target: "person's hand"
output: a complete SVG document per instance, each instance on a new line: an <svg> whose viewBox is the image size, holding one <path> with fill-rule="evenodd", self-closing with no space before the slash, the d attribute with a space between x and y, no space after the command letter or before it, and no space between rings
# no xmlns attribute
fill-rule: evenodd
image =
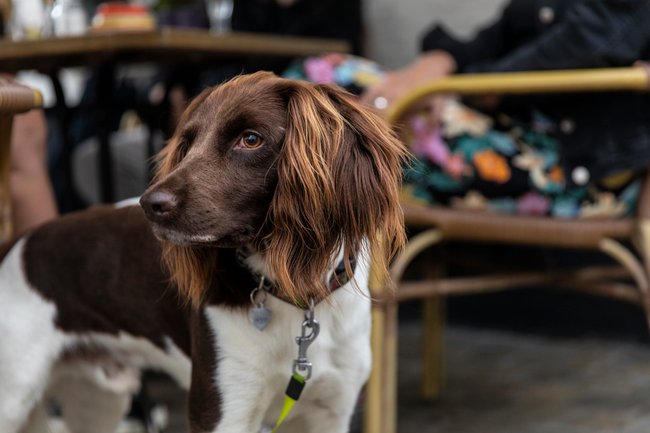
<svg viewBox="0 0 650 433"><path fill-rule="evenodd" d="M42 110L32 110L27 113L16 115L13 123L11 145L11 162L12 170L24 172L31 172L46 167L47 151L46 147L47 143L47 125L45 116Z"/></svg>
<svg viewBox="0 0 650 433"><path fill-rule="evenodd" d="M383 81L369 88L361 97L362 102L381 111L388 109L399 99L420 86L434 80L442 78L455 72L457 66L455 60L449 53L442 51L431 51L423 54L410 65L402 69L387 73ZM438 111L439 103L435 97L425 103L422 108L427 108L434 112Z"/></svg>

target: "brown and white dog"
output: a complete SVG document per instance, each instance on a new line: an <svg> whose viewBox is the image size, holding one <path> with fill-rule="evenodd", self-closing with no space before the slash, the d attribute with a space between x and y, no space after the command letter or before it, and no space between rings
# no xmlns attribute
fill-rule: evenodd
<svg viewBox="0 0 650 433"><path fill-rule="evenodd" d="M58 400L71 433L113 432L138 388L141 368L164 370L189 391L190 432L254 433L273 425L281 410L284 393L298 349L295 337L300 335L307 304L315 302L314 314L320 325L320 334L307 353L314 370L301 398L280 430L288 432L346 432L358 393L370 370L370 299L367 287L370 255L384 272L389 256L403 242L403 224L397 195L405 149L378 116L357 105L349 95L332 87L281 79L265 72L239 77L203 93L190 104L160 161L156 179L140 200L142 206L102 207L62 217L5 246L0 256L0 433L45 432L42 402L46 397ZM260 331L249 320L252 292L258 285L260 275L272 283L264 305L273 315L266 328ZM352 278L341 286L341 269Z"/></svg>

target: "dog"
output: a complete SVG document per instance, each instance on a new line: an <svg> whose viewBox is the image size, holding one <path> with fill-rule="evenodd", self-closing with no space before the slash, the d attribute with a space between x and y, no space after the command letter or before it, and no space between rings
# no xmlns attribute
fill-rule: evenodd
<svg viewBox="0 0 650 433"><path fill-rule="evenodd" d="M65 423L72 433L113 433L130 405L131 395L139 389L141 369L162 370L189 391L189 424L191 433L256 433L280 424L279 432L347 432L356 400L371 368L369 271L371 256L378 278L386 278L389 258L404 242L404 226L397 195L407 151L379 116L357 104L352 96L334 87L283 79L267 72L240 76L199 94L186 109L175 132L160 156L154 180L135 206L102 206L64 216L4 246L0 256L0 429L1 433L45 432L45 399L57 400ZM284 421L278 423L288 382L297 381L305 390Z"/></svg>

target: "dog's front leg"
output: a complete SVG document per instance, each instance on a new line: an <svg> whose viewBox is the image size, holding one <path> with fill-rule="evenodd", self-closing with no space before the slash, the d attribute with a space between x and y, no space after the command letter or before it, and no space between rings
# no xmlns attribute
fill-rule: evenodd
<svg viewBox="0 0 650 433"><path fill-rule="evenodd" d="M191 433L256 433L260 431L264 415L272 398L272 394L265 380L261 380L258 374L248 366L246 360L237 358L219 343L216 328L212 327L203 312L197 310L192 318L192 378L189 396L189 417Z"/></svg>
<svg viewBox="0 0 650 433"><path fill-rule="evenodd" d="M202 370L196 362L193 368L193 378L190 390L189 403L190 429L191 433L255 433L260 432L264 413L270 397L260 381L252 377L249 373L236 368L238 363L233 360L225 359L220 359L217 368Z"/></svg>
<svg viewBox="0 0 650 433"><path fill-rule="evenodd" d="M355 407L356 401L356 393L351 393L349 389L341 386L341 392L335 395L317 397L310 401L304 402L303 413L303 420L306 425L300 432L303 433L345 433L349 432L351 421Z"/></svg>

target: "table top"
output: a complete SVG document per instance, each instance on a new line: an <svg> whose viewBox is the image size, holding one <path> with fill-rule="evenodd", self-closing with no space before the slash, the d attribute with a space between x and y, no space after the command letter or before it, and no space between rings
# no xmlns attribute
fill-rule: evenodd
<svg viewBox="0 0 650 433"><path fill-rule="evenodd" d="M347 42L339 40L286 36L252 33L241 33L213 34L206 30L196 29L162 28L154 31L94 33L79 36L19 41L0 41L0 69L4 72L13 72L26 69L35 69L46 72L69 66L86 66L112 60L119 61L140 62L182 59L186 61L202 61L208 59L238 58L249 56L295 57L332 52L350 52L350 47Z"/></svg>

